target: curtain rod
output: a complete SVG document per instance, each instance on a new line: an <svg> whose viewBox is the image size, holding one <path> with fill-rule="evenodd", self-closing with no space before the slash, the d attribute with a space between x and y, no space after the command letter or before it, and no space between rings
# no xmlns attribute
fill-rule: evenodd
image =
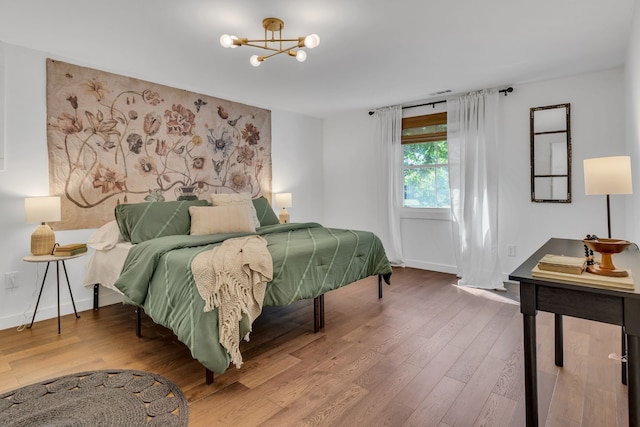
<svg viewBox="0 0 640 427"><path fill-rule="evenodd" d="M435 109L435 105L447 102L447 100L439 100L441 101L436 101L408 106L403 106L402 109L406 109L419 107L424 106L431 106ZM506 96L514 90L513 87L509 87L500 90L497 92L502 93ZM372 115L376 112L372 110L370 112L369 110L369 115Z"/></svg>

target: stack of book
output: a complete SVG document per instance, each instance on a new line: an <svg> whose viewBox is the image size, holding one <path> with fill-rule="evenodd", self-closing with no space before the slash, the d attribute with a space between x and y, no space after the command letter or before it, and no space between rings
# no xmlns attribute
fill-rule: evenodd
<svg viewBox="0 0 640 427"><path fill-rule="evenodd" d="M531 271L533 277L567 281L587 285L630 290L634 289L634 282L629 269L628 271L628 277L614 277L610 276L593 274L586 270L586 257L572 257L560 255L548 255L543 257Z"/></svg>
<svg viewBox="0 0 640 427"><path fill-rule="evenodd" d="M87 252L87 247L86 243L72 243L74 244L61 245L56 247L54 252L54 256L71 256L81 254Z"/></svg>
<svg viewBox="0 0 640 427"><path fill-rule="evenodd" d="M547 254L538 263L538 268L541 270L580 275L583 273L586 267L586 257L572 257L568 256Z"/></svg>

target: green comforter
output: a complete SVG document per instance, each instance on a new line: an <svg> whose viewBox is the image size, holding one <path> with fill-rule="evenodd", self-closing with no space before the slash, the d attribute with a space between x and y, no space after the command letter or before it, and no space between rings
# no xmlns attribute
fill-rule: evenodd
<svg viewBox="0 0 640 427"><path fill-rule="evenodd" d="M197 290L191 271L191 262L198 253L212 248L228 238L246 235L236 234L193 236L167 236L146 241L133 246L129 253L121 274L115 285L124 293L126 303L141 306L154 321L172 330L181 342L188 346L193 356L209 369L218 373L224 372L230 363L229 355L218 341L217 310L204 313L204 302ZM302 299L314 298L327 292L372 275L391 273L391 268L381 243L377 236L369 232L326 228L316 223L297 223L260 227L256 232L267 240L267 247L273 258L273 280L268 283L264 302L265 306L287 305Z"/></svg>

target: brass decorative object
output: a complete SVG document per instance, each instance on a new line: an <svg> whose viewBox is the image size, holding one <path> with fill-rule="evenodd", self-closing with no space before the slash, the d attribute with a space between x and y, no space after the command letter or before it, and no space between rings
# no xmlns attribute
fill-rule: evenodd
<svg viewBox="0 0 640 427"><path fill-rule="evenodd" d="M583 243L592 250L601 254L601 258L600 265L590 265L587 267L587 271L593 274L615 277L627 277L629 273L625 270L616 269L612 260L612 255L623 251L632 243L625 240L605 238L595 240L583 239Z"/></svg>
<svg viewBox="0 0 640 427"><path fill-rule="evenodd" d="M286 39L282 38L282 30L284 27L284 23L281 19L270 17L263 20L262 25L264 29L264 39L257 39L239 38L233 35L223 34L219 40L221 45L226 48L235 48L241 46L250 46L275 52L267 55L254 55L250 57L250 62L254 67L258 66L268 58L282 53L286 53L290 56L294 57L300 62L304 62L307 57L307 52L301 49L306 48L313 49L320 43L320 37L316 34L312 34L307 36L290 39ZM294 43L285 47L284 43Z"/></svg>

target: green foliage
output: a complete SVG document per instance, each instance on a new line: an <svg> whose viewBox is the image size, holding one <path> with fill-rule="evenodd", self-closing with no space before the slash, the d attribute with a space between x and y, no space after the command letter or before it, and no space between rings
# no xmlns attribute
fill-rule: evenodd
<svg viewBox="0 0 640 427"><path fill-rule="evenodd" d="M404 144L404 206L409 207L436 208L445 208L450 206L448 162L448 149L446 141Z"/></svg>

